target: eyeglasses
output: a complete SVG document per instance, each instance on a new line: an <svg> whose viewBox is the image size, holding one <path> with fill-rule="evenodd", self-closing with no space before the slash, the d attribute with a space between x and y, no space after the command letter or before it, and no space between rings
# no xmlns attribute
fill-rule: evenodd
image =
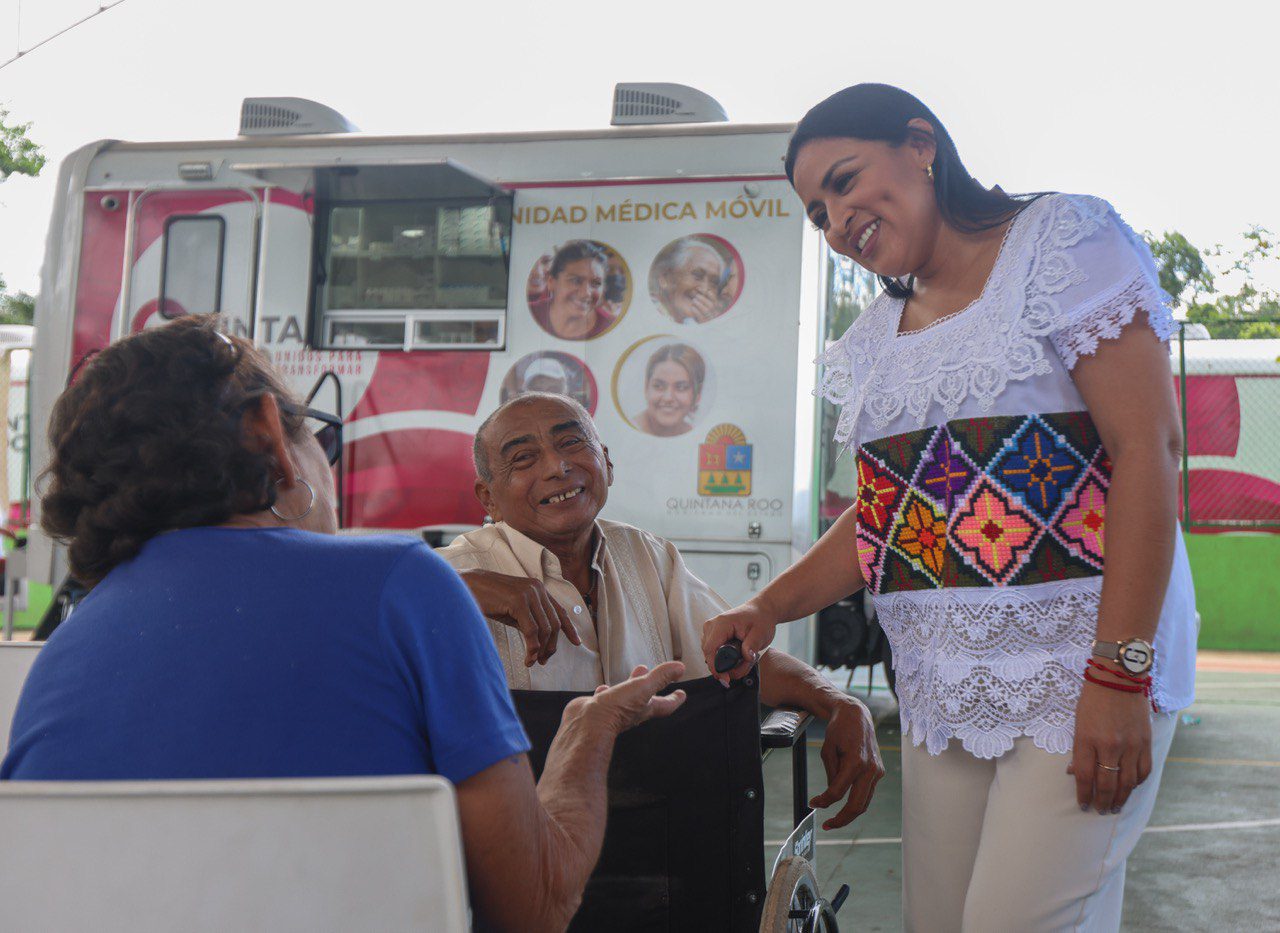
<svg viewBox="0 0 1280 933"><path fill-rule="evenodd" d="M342 439L343 421L340 417L329 413L298 405L281 399L279 405L282 410L291 414L323 423L314 433L315 438L324 452L330 465L335 465L341 457L343 443Z"/></svg>

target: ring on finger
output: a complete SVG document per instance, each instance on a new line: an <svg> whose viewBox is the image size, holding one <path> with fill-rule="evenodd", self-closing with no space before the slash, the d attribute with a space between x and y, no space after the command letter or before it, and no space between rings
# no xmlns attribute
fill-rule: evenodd
<svg viewBox="0 0 1280 933"><path fill-rule="evenodd" d="M1118 765L1113 767L1098 763L1097 768L1110 772L1117 773L1121 771L1121 769Z"/></svg>

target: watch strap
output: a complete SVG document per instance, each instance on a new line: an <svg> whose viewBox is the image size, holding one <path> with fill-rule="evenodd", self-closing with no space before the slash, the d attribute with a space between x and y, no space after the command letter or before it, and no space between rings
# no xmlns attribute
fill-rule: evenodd
<svg viewBox="0 0 1280 933"><path fill-rule="evenodd" d="M1101 657L1113 661L1118 660L1120 653L1121 642L1095 640L1093 646L1092 654L1097 657Z"/></svg>

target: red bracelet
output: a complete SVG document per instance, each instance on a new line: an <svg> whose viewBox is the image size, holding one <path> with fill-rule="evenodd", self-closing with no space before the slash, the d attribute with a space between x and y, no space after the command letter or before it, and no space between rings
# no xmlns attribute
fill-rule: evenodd
<svg viewBox="0 0 1280 933"><path fill-rule="evenodd" d="M1087 682L1112 689L1128 693L1147 693L1147 688L1141 685L1135 684L1125 684L1104 680L1093 675L1089 669L1084 672L1084 678Z"/></svg>
<svg viewBox="0 0 1280 933"><path fill-rule="evenodd" d="M1151 705L1153 713L1158 711L1150 692L1150 677L1144 678L1145 683L1138 683L1122 684L1104 680L1093 675L1090 669L1086 668L1083 675L1086 682L1127 693L1141 693L1146 697Z"/></svg>
<svg viewBox="0 0 1280 933"><path fill-rule="evenodd" d="M1122 670L1116 670L1104 665L1092 658L1086 660L1089 667L1120 678L1132 683L1148 687L1151 685L1152 681L1150 675L1134 675Z"/></svg>

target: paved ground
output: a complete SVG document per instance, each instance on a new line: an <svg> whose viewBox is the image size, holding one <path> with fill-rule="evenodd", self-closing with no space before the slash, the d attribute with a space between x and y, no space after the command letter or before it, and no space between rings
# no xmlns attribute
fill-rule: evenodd
<svg viewBox="0 0 1280 933"><path fill-rule="evenodd" d="M1151 823L1128 865L1124 931L1280 931L1280 655L1252 655L1204 652L1199 658L1196 702L1180 720ZM887 773L868 812L850 828L820 834L819 873L824 893L832 894L841 883L850 883L854 893L841 913L845 928L858 931L893 931L901 928L900 895L900 739L891 696L879 683L869 696L881 722L878 732ZM790 826L790 772L788 759L776 754L766 762L767 811L766 840L783 840ZM811 793L820 789L823 774L817 744L810 741ZM861 671L852 688L866 696L866 671ZM765 849L769 865L778 847Z"/></svg>

